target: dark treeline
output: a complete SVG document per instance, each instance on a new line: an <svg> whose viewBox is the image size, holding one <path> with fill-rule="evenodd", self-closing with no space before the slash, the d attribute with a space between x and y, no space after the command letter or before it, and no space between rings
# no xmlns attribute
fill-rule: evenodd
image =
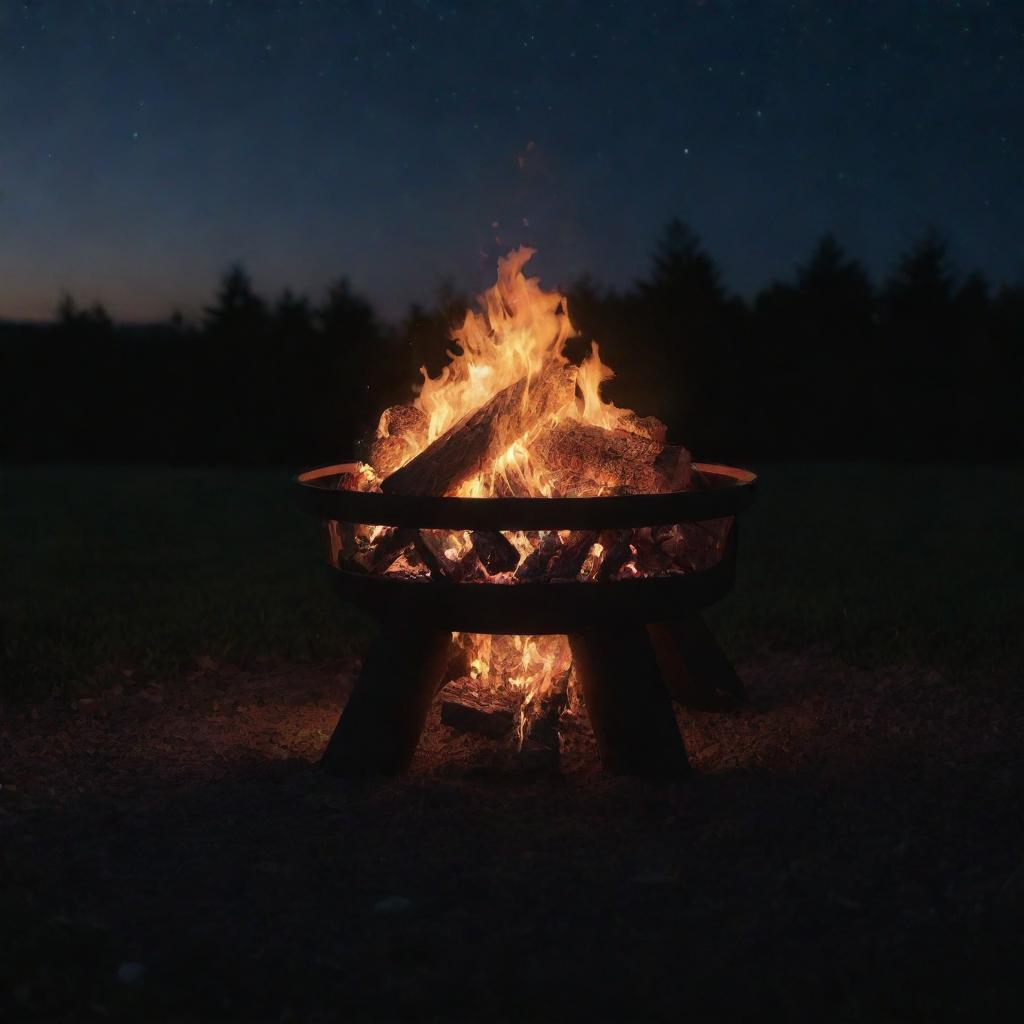
<svg viewBox="0 0 1024 1024"><path fill-rule="evenodd" d="M577 354L594 338L617 375L608 392L615 402L664 419L676 437L703 459L809 458L1008 459L1024 454L1024 418L1020 416L1024 365L1024 285L993 290L980 274L956 276L941 238L930 232L901 257L889 278L879 284L827 234L789 280L772 284L748 303L729 293L713 260L686 226L674 221L665 229L645 277L621 292L586 279L569 288L570 314L582 335ZM384 406L408 399L422 363L436 374L445 357L449 330L468 303L450 287L440 289L433 307L412 306L398 327L389 326L341 279L318 304L287 291L271 302L256 293L242 267L228 271L199 325L173 319L140 329L115 325L101 307L81 308L66 297L52 325L0 324L5 457L15 461L76 460L305 464L348 456Z"/></svg>

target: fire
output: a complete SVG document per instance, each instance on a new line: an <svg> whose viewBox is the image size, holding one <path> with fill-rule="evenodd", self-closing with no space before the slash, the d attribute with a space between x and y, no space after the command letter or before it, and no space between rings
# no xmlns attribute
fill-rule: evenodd
<svg viewBox="0 0 1024 1024"><path fill-rule="evenodd" d="M468 310L461 324L452 330L453 349L447 352L449 361L435 378L422 366L423 379L414 405L429 418L426 432L408 448L403 465L468 414L481 407L503 389L524 378L530 379L549 367L568 364L564 352L567 341L576 336L564 294L543 289L537 277L526 277L522 270L536 251L523 246L499 260L497 282L479 297L477 310ZM454 634L455 641L466 650L476 682L513 700L517 708L517 733L520 744L544 700L561 691L571 712L577 698L570 675L571 657L566 639L559 636L494 636ZM457 494L466 497L490 497L500 493L548 497L559 492L558 480L531 459L529 435L507 437L508 447L483 471L461 485ZM577 401L550 418L554 422L570 418L611 430L630 412L603 399L600 386L613 377L613 371L601 361L597 343L592 341L591 350L577 371ZM455 561L463 555L469 543L467 534L451 533L445 553ZM524 534L511 538L523 556L533 549ZM534 430L550 424L535 423Z"/></svg>
<svg viewBox="0 0 1024 1024"><path fill-rule="evenodd" d="M356 487L386 487L413 471L440 451L461 468L447 477L429 477L420 493L446 493L464 497L599 495L611 488L641 490L675 489L687 485L691 462L685 449L663 445L665 428L655 420L643 420L603 399L601 388L614 374L602 361L596 341L579 367L571 367L565 353L567 340L576 336L564 294L546 290L522 272L535 251L523 246L499 260L497 280L452 332L447 364L435 378L421 368L423 378L412 404L383 411L367 468L362 466ZM567 531L490 535L420 530L416 547L393 553L384 570L413 575L438 573L463 579L462 570L493 585L515 585L531 563L558 567L572 578L602 580L602 572L637 575L638 548L619 532L571 534ZM569 646L564 636L491 636L453 635L466 654L472 680L517 707L517 734L521 744L543 705L556 700L571 713L576 702ZM603 470L595 458L582 467L574 453L584 435L603 449L624 451ZM668 546L677 542L668 533L654 537L649 530L641 537L646 556L669 562ZM372 547L380 527L356 526L356 541ZM337 559L341 538L331 535L332 558ZM556 446L569 433L568 451ZM632 438L631 447L622 448L622 436ZM467 447L467 435L480 447ZM646 450L646 462L635 453Z"/></svg>
<svg viewBox="0 0 1024 1024"><path fill-rule="evenodd" d="M567 298L559 292L541 289L538 278L526 278L522 269L536 251L522 246L499 260L497 282L479 297L479 310L468 310L462 324L451 331L457 349L448 351L449 362L434 379L422 368L423 381L414 405L428 416L428 426L421 443L409 447L406 463L465 416L493 398L498 392L524 378L530 379L550 366L566 365L565 343L578 333L570 321ZM531 462L528 436L509 436L507 447L488 469L460 486L460 497L494 497L503 481L513 492L546 497L558 492L557 481ZM601 360L598 345L592 342L591 351L577 371L577 400L551 419L555 422L570 418L613 430L629 412L603 400L599 387L615 375ZM547 424L535 423L533 431Z"/></svg>
<svg viewBox="0 0 1024 1024"><path fill-rule="evenodd" d="M453 633L453 642L465 651L470 667L470 676L480 687L488 689L513 704L516 710L516 740L521 745L526 737L529 726L539 713L545 701L556 698L563 702L563 714L574 714L578 700L577 690L571 674L571 655L566 638L558 635L542 636L513 636Z"/></svg>

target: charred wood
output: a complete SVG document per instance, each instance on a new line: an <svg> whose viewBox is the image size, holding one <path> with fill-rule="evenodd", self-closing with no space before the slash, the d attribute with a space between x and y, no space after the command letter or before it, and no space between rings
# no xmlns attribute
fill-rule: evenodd
<svg viewBox="0 0 1024 1024"><path fill-rule="evenodd" d="M684 571L698 571L709 568L719 561L730 520L713 520L715 521L686 523L671 527L661 528L661 533L654 531L653 535L658 546L674 566Z"/></svg>
<svg viewBox="0 0 1024 1024"><path fill-rule="evenodd" d="M634 556L631 540L633 531L627 530L608 531L600 537L605 550L595 577L598 582L605 582L613 579L627 562Z"/></svg>
<svg viewBox="0 0 1024 1024"><path fill-rule="evenodd" d="M495 475L493 483L493 497L528 497L532 496L529 486L519 473L505 473Z"/></svg>
<svg viewBox="0 0 1024 1024"><path fill-rule="evenodd" d="M667 426L654 416L639 417L636 413L630 412L619 421L619 428L630 433L642 436L661 444L665 443L667 439Z"/></svg>
<svg viewBox="0 0 1024 1024"><path fill-rule="evenodd" d="M534 582L542 579L546 574L549 566L561 548L561 544L557 532L549 531L544 536L537 548L522 561L516 571L516 579L520 582Z"/></svg>
<svg viewBox="0 0 1024 1024"><path fill-rule="evenodd" d="M574 400L576 367L567 365L552 367L531 378L524 378L500 391L481 407L468 414L405 465L389 476L381 485L384 493L418 495L443 495L452 493L464 482L487 468L513 442Z"/></svg>
<svg viewBox="0 0 1024 1024"><path fill-rule="evenodd" d="M367 460L379 477L383 478L388 476L411 458L415 450L402 437L385 437L373 439L370 443L367 455Z"/></svg>
<svg viewBox="0 0 1024 1024"><path fill-rule="evenodd" d="M495 531L474 531L470 535L474 551L488 574L493 575L514 570L519 563L520 553L502 533Z"/></svg>
<svg viewBox="0 0 1024 1024"><path fill-rule="evenodd" d="M416 551L430 572L432 578L440 580L456 582L462 579L466 570L462 560L454 560L447 554L443 537L430 530L421 530L416 532L413 542Z"/></svg>
<svg viewBox="0 0 1024 1024"><path fill-rule="evenodd" d="M409 528L401 528L385 527L367 551L359 553L356 557L357 564L371 574L385 573L404 551L411 546L415 538L416 531Z"/></svg>
<svg viewBox="0 0 1024 1024"><path fill-rule="evenodd" d="M387 477L411 458L426 442L429 419L426 413L414 406L401 405L388 408L382 413L375 436L369 446L368 461L379 477Z"/></svg>
<svg viewBox="0 0 1024 1024"><path fill-rule="evenodd" d="M441 707L441 723L462 732L471 732L502 739L511 733L515 722L514 708L510 701L502 700L500 696L466 677L450 683L445 689L445 694Z"/></svg>
<svg viewBox="0 0 1024 1024"><path fill-rule="evenodd" d="M569 421L550 426L541 431L530 447L532 455L561 481L576 490L606 491L611 490L629 493L655 493L685 489L691 482L691 462L689 452L680 446L665 445L642 436L622 431L611 431L592 425Z"/></svg>
<svg viewBox="0 0 1024 1024"><path fill-rule="evenodd" d="M575 579L579 573L591 549L598 538L598 531L579 531L571 534L569 538L552 561L549 568L548 575L552 580L568 580Z"/></svg>
<svg viewBox="0 0 1024 1024"><path fill-rule="evenodd" d="M525 736L520 753L524 766L537 770L553 771L558 769L560 762L561 736L559 730L560 720L568 699L568 684L571 671L571 665L545 696L541 712L530 724Z"/></svg>

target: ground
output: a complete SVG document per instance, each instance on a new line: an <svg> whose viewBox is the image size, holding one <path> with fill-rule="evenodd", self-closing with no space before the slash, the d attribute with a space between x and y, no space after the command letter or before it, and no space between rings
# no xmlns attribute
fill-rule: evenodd
<svg viewBox="0 0 1024 1024"><path fill-rule="evenodd" d="M401 780L360 784L331 781L314 767L365 646L366 624L333 604L314 568L311 538L288 512L273 475L141 470L35 470L4 473L6 529L15 585L5 606L3 706L0 722L0 1019L194 1021L783 1019L905 1021L1016 1019L1024 1007L1019 920L1024 898L1024 695L1020 683L1020 535L1014 524L1022 471L1013 468L762 466L767 485L743 532L739 589L713 619L748 683L752 704L737 715L680 714L695 773L671 786L613 778L601 772L586 721L567 726L561 774L532 775L485 740L453 735L434 716L411 773Z"/></svg>

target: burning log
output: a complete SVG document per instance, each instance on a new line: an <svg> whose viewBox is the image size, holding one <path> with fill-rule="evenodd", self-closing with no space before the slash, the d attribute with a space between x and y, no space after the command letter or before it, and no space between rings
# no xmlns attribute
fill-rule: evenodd
<svg viewBox="0 0 1024 1024"><path fill-rule="evenodd" d="M441 723L460 732L470 732L500 740L510 739L516 725L516 707L509 695L492 689L481 689L479 682L464 678L447 685L441 708ZM521 743L515 751L508 750L497 758L496 767L513 767L533 772L550 772L558 769L560 758L560 743L559 726L561 715L566 705L569 668L542 697L543 706L527 727Z"/></svg>
<svg viewBox="0 0 1024 1024"><path fill-rule="evenodd" d="M495 691L483 689L479 683L468 679L463 679L447 685L441 707L441 723L462 732L472 732L496 738L504 738L510 734L515 724L514 708L510 701L503 701Z"/></svg>
<svg viewBox="0 0 1024 1024"><path fill-rule="evenodd" d="M371 489L368 481L364 475L358 472L353 473L343 473L339 475L336 484L336 489L340 490L359 491L366 491Z"/></svg>
<svg viewBox="0 0 1024 1024"><path fill-rule="evenodd" d="M374 439L370 443L367 460L379 477L387 477L410 459L413 454L425 445L429 423L429 418L425 412L412 405L401 405L388 408L382 413Z"/></svg>
<svg viewBox="0 0 1024 1024"><path fill-rule="evenodd" d="M661 444L667 443L667 425L653 416L639 417L636 413L630 412L620 420L619 427L624 431L647 438Z"/></svg>
<svg viewBox="0 0 1024 1024"><path fill-rule="evenodd" d="M377 437L403 437L413 444L425 442L429 425L429 416L421 409L412 405L398 405L386 408L380 418L377 429Z"/></svg>
<svg viewBox="0 0 1024 1024"><path fill-rule="evenodd" d="M556 531L548 531L533 552L526 557L516 570L516 581L521 582L534 582L543 578L547 572L548 567L562 546Z"/></svg>
<svg viewBox="0 0 1024 1024"><path fill-rule="evenodd" d="M415 539L416 531L408 528L393 528L387 527L376 539L366 553L361 552L353 565L357 564L371 574L381 574L386 572L399 557L405 549L412 545Z"/></svg>
<svg viewBox="0 0 1024 1024"><path fill-rule="evenodd" d="M681 446L668 445L631 433L607 430L597 426L570 421L551 426L542 431L531 444L531 453L561 481L576 490L612 490L629 493L655 493L686 489L691 483L691 462L689 452Z"/></svg>
<svg viewBox="0 0 1024 1024"><path fill-rule="evenodd" d="M474 531L470 535L474 551L488 574L493 575L514 570L520 561L520 553L504 535L496 531Z"/></svg>
<svg viewBox="0 0 1024 1024"><path fill-rule="evenodd" d="M451 493L476 474L483 472L515 441L575 399L576 368L570 365L554 365L531 378L524 378L500 391L482 406L464 417L410 461L382 482L384 493L416 495L443 495Z"/></svg>
<svg viewBox="0 0 1024 1024"><path fill-rule="evenodd" d="M605 551L595 577L597 582L603 582L613 579L622 568L633 556L633 549L631 543L632 531L627 530L610 531L601 538Z"/></svg>
<svg viewBox="0 0 1024 1024"><path fill-rule="evenodd" d="M429 570L434 579L458 582L466 573L467 567L462 560L455 561L447 554L443 534L439 531L421 530L416 532L413 542L416 551Z"/></svg>
<svg viewBox="0 0 1024 1024"><path fill-rule="evenodd" d="M696 522L656 528L651 531L654 542L675 567L687 571L697 571L711 567L719 560L726 535L729 528L729 520L715 520L706 522Z"/></svg>
<svg viewBox="0 0 1024 1024"><path fill-rule="evenodd" d="M551 692L545 695L543 707L540 713L531 723L524 738L520 752L520 759L525 768L545 772L558 770L560 763L561 741L559 730L560 719L568 701L568 682L572 670L570 666L556 682Z"/></svg>
<svg viewBox="0 0 1024 1024"><path fill-rule="evenodd" d="M550 565L548 575L551 580L571 580L577 577L591 549L598 538L598 531L579 531L571 534L567 542L563 545Z"/></svg>
<svg viewBox="0 0 1024 1024"><path fill-rule="evenodd" d="M654 536L652 529L646 527L634 530L633 543L637 554L636 559L637 567L643 575L653 576L666 574L673 566L673 556L663 549Z"/></svg>
<svg viewBox="0 0 1024 1024"><path fill-rule="evenodd" d="M518 474L501 473L495 477L493 485L493 497L531 497L532 493L526 481Z"/></svg>
<svg viewBox="0 0 1024 1024"><path fill-rule="evenodd" d="M373 438L370 444L367 456L367 460L374 470L378 477L382 478L391 474L407 461L413 453L411 446L401 437Z"/></svg>

